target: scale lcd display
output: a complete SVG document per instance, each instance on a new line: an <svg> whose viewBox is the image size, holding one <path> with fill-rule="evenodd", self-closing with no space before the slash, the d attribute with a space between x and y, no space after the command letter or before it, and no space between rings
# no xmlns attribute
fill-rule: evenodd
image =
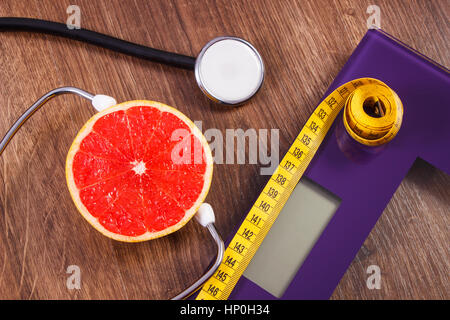
<svg viewBox="0 0 450 320"><path fill-rule="evenodd" d="M326 226L340 205L341 200L336 196L306 177L302 177L283 208L272 227L245 271L244 276L278 298L282 296Z"/></svg>

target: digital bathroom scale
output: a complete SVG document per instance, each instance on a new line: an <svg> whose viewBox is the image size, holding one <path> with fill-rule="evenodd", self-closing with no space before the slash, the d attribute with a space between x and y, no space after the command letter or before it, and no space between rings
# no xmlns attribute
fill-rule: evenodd
<svg viewBox="0 0 450 320"><path fill-rule="evenodd" d="M330 87L324 97L341 85L354 79L366 77L379 79L395 91L403 102L404 116L401 129L385 150L365 164L356 163L344 155L337 145L335 128L338 121L343 121L340 114L299 183L295 188L269 232L231 293L228 299L328 299L377 221L399 185L416 159L421 158L445 172L450 174L450 131L449 127L450 111L446 98L450 90L449 70L439 65L380 30L369 30L355 50L344 67ZM237 227L228 239L228 244L236 232Z"/></svg>

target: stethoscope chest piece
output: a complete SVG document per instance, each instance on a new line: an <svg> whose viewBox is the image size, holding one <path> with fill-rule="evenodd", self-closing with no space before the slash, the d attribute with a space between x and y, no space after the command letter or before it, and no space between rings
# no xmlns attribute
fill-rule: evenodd
<svg viewBox="0 0 450 320"><path fill-rule="evenodd" d="M262 58L256 49L249 43L242 39L234 37L219 37L208 42L197 57L195 65L195 74L196 80L200 88L207 97L214 101L228 105L238 105L244 103L256 94L262 85L264 78L264 66Z"/></svg>

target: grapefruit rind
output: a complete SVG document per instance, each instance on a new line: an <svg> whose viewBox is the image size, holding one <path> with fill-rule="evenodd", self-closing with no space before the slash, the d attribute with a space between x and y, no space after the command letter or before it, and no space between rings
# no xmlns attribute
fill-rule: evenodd
<svg viewBox="0 0 450 320"><path fill-rule="evenodd" d="M148 100L134 100L121 103L108 108L96 114L88 120L78 133L73 142L69 150L66 160L66 179L69 191L76 207L85 219L96 229L104 235L112 239L125 242L140 242L158 238L174 232L178 230L186 224L195 214L204 201L209 190L212 178L213 168L213 159L209 145L202 133L190 119L178 110L174 108L159 102ZM187 125L191 131L201 142L205 152L206 164L206 170L204 174L204 181L203 188L195 203L185 213L184 217L175 224L163 230L155 232L146 232L138 236L130 236L114 233L106 229L87 209L80 199L79 190L75 184L72 167L75 154L79 151L80 145L84 138L91 132L96 121L103 116L110 113L121 110L125 110L134 106L148 106L157 108L162 112L169 112L175 115Z"/></svg>

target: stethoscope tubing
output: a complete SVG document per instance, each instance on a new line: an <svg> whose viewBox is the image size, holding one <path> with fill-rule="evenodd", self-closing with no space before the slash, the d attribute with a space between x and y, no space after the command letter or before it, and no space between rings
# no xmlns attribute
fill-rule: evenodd
<svg viewBox="0 0 450 320"><path fill-rule="evenodd" d="M0 17L0 31L26 31L43 33L60 36L84 42L126 54L132 56L188 70L194 70L196 58L176 53L169 52L137 44L83 28L77 29L69 29L66 24L38 19L30 18L4 17Z"/></svg>

